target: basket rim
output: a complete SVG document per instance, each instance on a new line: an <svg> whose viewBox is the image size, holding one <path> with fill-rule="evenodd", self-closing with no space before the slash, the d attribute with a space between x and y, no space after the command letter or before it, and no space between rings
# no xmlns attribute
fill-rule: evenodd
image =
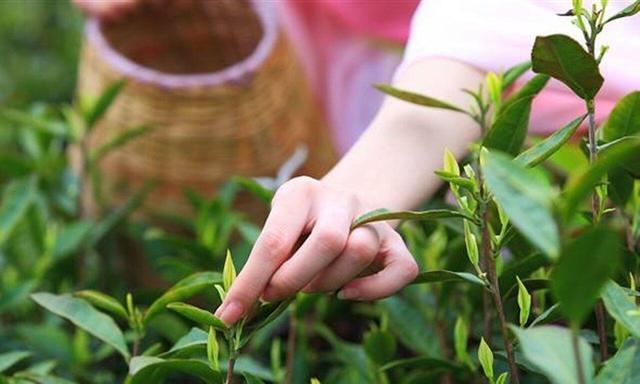
<svg viewBox="0 0 640 384"><path fill-rule="evenodd" d="M249 0L263 28L263 33L258 44L251 54L232 65L214 72L191 74L173 74L146 67L135 62L120 53L110 45L101 30L101 22L96 18L88 19L85 26L85 37L101 55L113 68L124 76L143 82L154 84L162 87L174 89L211 87L236 82L240 84L244 82L247 75L256 72L260 66L264 63L272 51L277 39L278 31L275 10L269 3L258 0Z"/></svg>

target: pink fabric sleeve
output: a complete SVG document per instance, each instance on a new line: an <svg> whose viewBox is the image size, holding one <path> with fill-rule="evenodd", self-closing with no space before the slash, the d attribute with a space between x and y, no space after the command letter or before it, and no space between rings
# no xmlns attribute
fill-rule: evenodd
<svg viewBox="0 0 640 384"><path fill-rule="evenodd" d="M536 36L560 33L569 35L578 41L582 41L581 33L568 18L555 15L566 10L566 2L523 0L423 0L414 13L409 40L403 61L398 71L422 59L430 57L446 57L470 64L484 71L502 71L513 65L530 59L530 51ZM610 24L602 37L601 42L612 47L603 60L602 71L607 80L597 101L597 119L601 121L608 115L616 99L628 92L640 88L640 71L633 70L640 59L640 39L631 37L640 36L640 21L632 18ZM553 80L534 102L530 127L533 133L549 134L584 112L584 103L571 94L569 88ZM625 2L610 2L608 11L612 13L625 6Z"/></svg>

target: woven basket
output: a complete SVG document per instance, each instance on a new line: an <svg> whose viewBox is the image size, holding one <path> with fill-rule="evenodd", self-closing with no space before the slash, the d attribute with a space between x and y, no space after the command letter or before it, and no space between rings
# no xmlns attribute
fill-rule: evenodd
<svg viewBox="0 0 640 384"><path fill-rule="evenodd" d="M311 154L303 173L319 176L333 164L335 158L324 122L305 82L298 62L291 47L279 29L272 3L261 1L221 0L211 1L201 0L188 7L178 7L179 2L165 2L163 7L147 6L115 24L103 25L94 19L87 22L80 69L78 91L80 95L96 95L117 80L125 78L127 85L91 135L90 146L98 146L126 129L144 124L157 127L152 133L129 143L106 157L100 164L106 196L120 202L148 179L158 180L159 186L148 198L141 212L186 213L188 208L182 192L188 187L210 197L231 175L266 176L275 174L280 165L304 142Z"/></svg>

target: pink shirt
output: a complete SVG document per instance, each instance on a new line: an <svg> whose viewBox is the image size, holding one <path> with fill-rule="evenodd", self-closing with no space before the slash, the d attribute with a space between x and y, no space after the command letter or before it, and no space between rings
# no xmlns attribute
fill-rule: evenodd
<svg viewBox="0 0 640 384"><path fill-rule="evenodd" d="M536 36L560 33L567 34L582 43L581 31L571 24L571 18L557 16L556 13L566 13L571 1L506 0L423 0L413 16L410 37L401 68L426 57L446 57L462 61L486 71L500 71L530 58L530 52ZM598 45L605 44L611 47L605 56L601 65L601 71L606 80L597 100L597 117L600 122L609 114L617 99L634 90L640 89L640 15L615 21L607 25L599 38ZM584 102L572 94L570 89L556 81L552 81L535 101L532 109L531 132L549 134L585 112ZM612 15L629 4L631 0L608 1L607 15ZM590 8L590 2L585 0L585 7Z"/></svg>

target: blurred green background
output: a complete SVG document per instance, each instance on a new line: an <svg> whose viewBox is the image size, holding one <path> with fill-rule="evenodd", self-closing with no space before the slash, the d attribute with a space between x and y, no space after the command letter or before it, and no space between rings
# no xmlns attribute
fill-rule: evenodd
<svg viewBox="0 0 640 384"><path fill-rule="evenodd" d="M73 94L76 77L77 60L81 41L82 15L71 5L69 0L0 0L0 105L21 106L37 100L56 102L69 100Z"/></svg>

